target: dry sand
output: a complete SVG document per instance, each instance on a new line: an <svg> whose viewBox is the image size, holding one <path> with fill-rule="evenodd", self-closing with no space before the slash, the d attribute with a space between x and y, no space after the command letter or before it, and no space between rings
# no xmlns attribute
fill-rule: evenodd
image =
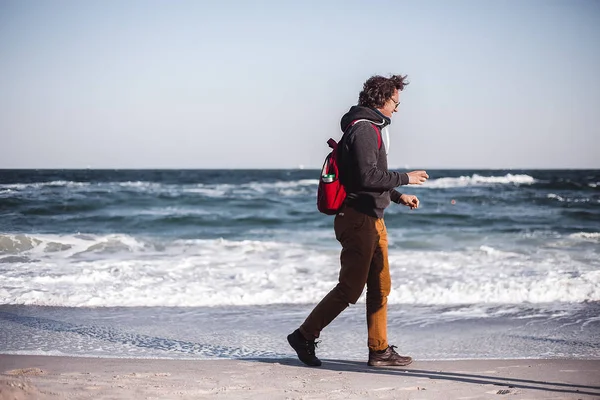
<svg viewBox="0 0 600 400"><path fill-rule="evenodd" d="M260 360L208 360L198 361L176 360L80 358L66 357L0 355L0 399L196 399L209 398L240 399L501 399L600 399L600 360L515 360L417 361L408 367L371 369L363 362L336 360L325 360L321 368L305 368L296 359Z"/></svg>

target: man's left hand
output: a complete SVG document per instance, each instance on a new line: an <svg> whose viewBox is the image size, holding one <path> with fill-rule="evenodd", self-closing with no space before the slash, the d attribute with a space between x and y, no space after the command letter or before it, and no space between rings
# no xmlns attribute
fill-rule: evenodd
<svg viewBox="0 0 600 400"><path fill-rule="evenodd" d="M399 200L400 204L410 207L411 210L419 207L419 200L416 196L412 195L402 194Z"/></svg>

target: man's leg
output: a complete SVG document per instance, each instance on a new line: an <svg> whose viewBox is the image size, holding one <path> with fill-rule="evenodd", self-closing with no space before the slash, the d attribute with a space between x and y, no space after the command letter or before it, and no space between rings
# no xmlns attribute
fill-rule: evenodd
<svg viewBox="0 0 600 400"><path fill-rule="evenodd" d="M321 330L337 317L350 303L354 304L360 296L367 281L372 258L378 242L376 223L377 219L356 211L346 206L344 211L336 216L334 225L337 239L342 243L341 266L339 277L339 282L321 301L315 308L300 327L300 332L308 339L313 339L319 337Z"/></svg>
<svg viewBox="0 0 600 400"><path fill-rule="evenodd" d="M378 236L378 242L374 252L369 271L367 282L366 309L367 314L368 336L368 346L370 351L379 351L387 349L388 345L387 338L387 299L391 289L391 279L388 258L388 243L386 227L383 219L378 219L376 225Z"/></svg>
<svg viewBox="0 0 600 400"><path fill-rule="evenodd" d="M391 280L389 268L387 232L383 219L377 220L377 229L379 238L377 247L375 251L367 282L367 313L368 335L369 357L368 365L376 367L403 366L409 365L412 361L412 357L402 356L394 350L395 346L389 346L387 340L387 298L391 289Z"/></svg>

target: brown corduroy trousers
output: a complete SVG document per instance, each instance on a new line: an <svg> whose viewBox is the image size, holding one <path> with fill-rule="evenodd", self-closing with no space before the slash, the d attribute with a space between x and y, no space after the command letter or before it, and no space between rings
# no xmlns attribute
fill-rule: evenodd
<svg viewBox="0 0 600 400"><path fill-rule="evenodd" d="M368 346L371 351L383 350L388 347L387 336L387 298L391 289L391 280L388 259L388 248L387 231L383 220L359 212L349 207L345 207L335 218L334 225L336 237L342 246L339 282L321 301L308 316L300 328L301 333L309 339L319 337L321 331L343 311L350 304L356 304L366 284L367 288L366 301L366 308L368 332Z"/></svg>

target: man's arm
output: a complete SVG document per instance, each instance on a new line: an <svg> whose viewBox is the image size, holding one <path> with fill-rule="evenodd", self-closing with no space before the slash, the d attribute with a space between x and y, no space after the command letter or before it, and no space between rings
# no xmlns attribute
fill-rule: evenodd
<svg viewBox="0 0 600 400"><path fill-rule="evenodd" d="M402 194L395 189L391 189L390 191L390 195L391 201L393 201L395 203L400 204L400 201Z"/></svg>
<svg viewBox="0 0 600 400"><path fill-rule="evenodd" d="M368 190L390 190L398 186L409 184L409 179L408 174L394 171L383 171L377 167L378 155L380 150L378 144L378 132L369 124L361 124L354 127L356 131L352 136L351 144L349 143L351 152L355 155L353 162L356 164L360 181L359 182L360 186Z"/></svg>
<svg viewBox="0 0 600 400"><path fill-rule="evenodd" d="M390 196L392 201L398 204L404 205L410 207L411 210L419 207L420 201L416 196L412 195L402 194L394 189L390 190Z"/></svg>

